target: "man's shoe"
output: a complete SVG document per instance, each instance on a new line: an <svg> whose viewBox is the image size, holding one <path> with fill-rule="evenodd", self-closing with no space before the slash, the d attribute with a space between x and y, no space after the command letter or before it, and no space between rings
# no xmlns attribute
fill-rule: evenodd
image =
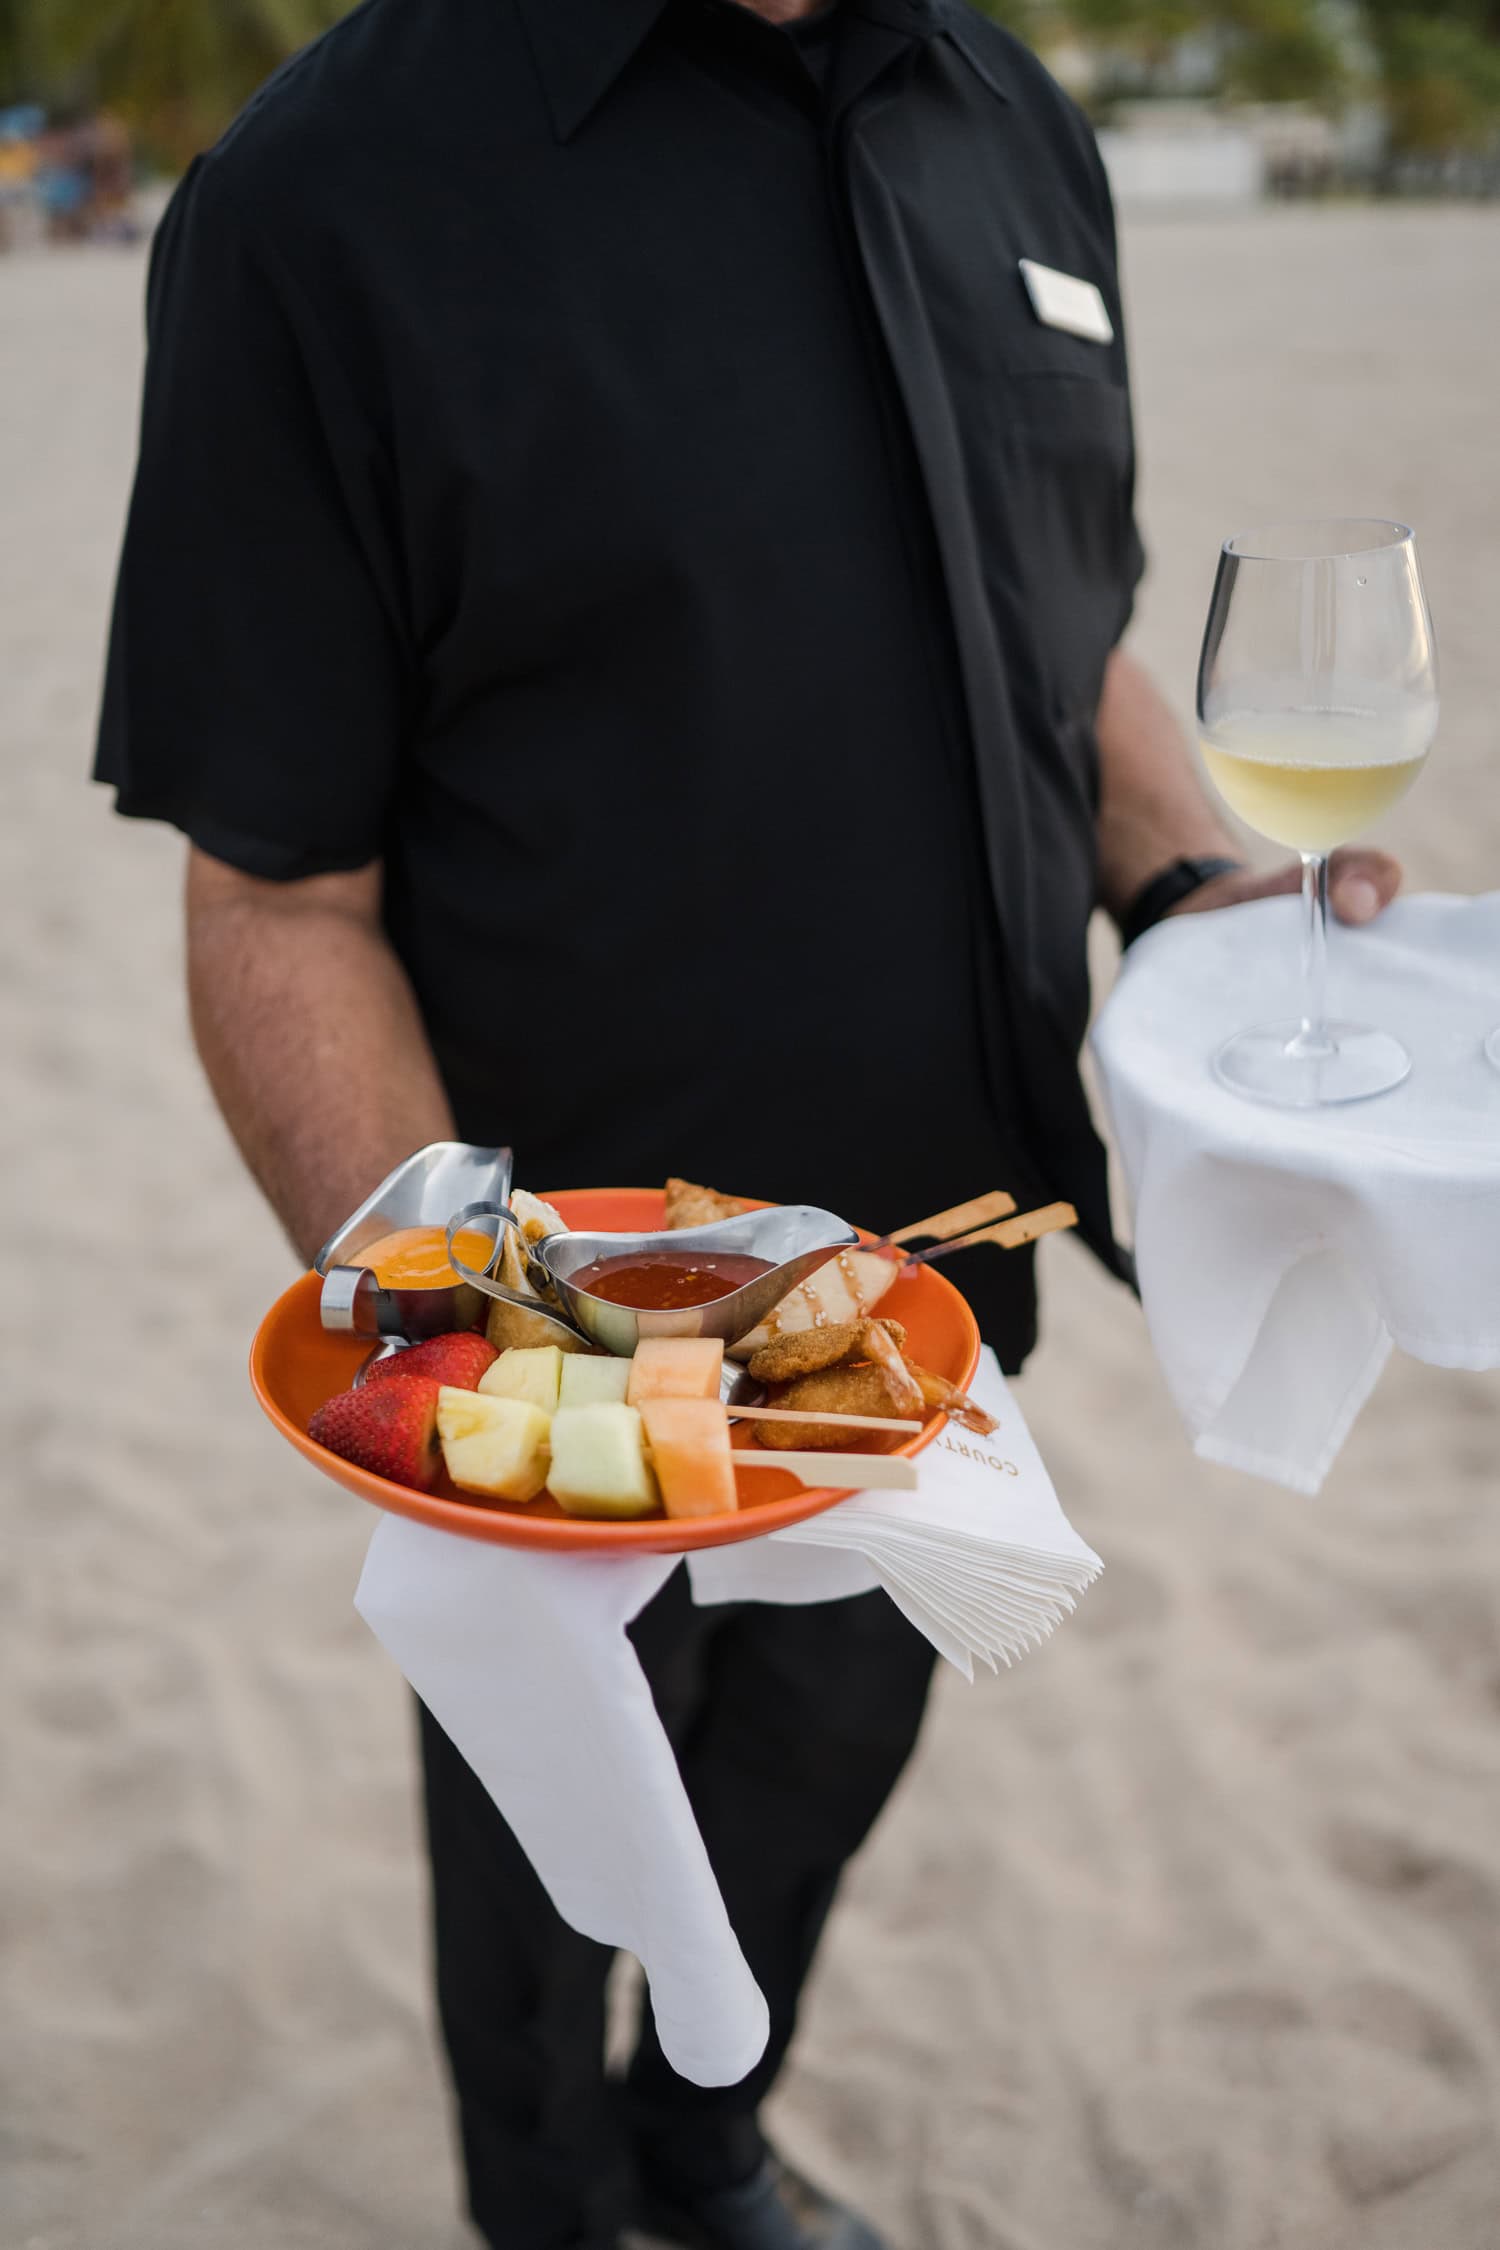
<svg viewBox="0 0 1500 2250"><path fill-rule="evenodd" d="M643 2229L638 2250L890 2250L881 2237L858 2215L832 2200L773 2157L745 2185L695 2199L691 2206L676 2207L648 2194L641 2214Z"/></svg>

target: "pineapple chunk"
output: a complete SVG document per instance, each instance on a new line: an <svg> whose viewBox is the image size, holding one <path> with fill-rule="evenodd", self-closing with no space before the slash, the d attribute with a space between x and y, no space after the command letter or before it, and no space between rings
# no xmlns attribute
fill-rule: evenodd
<svg viewBox="0 0 1500 2250"><path fill-rule="evenodd" d="M443 1385L438 1397L437 1426L448 1475L460 1489L496 1499L525 1503L537 1497L547 1483L550 1419L537 1405L517 1398L485 1396L478 1392Z"/></svg>
<svg viewBox="0 0 1500 2250"><path fill-rule="evenodd" d="M719 1397L724 1355L722 1341L711 1338L650 1338L639 1341L632 1364L627 1396L630 1404L640 1406L645 1400L664 1397L713 1399Z"/></svg>
<svg viewBox="0 0 1500 2250"><path fill-rule="evenodd" d="M551 1426L552 1462L547 1484L563 1511L576 1516L630 1518L653 1514L661 1502L656 1481L645 1459L642 1420L636 1409L624 1403L599 1403L560 1409Z"/></svg>
<svg viewBox="0 0 1500 2250"><path fill-rule="evenodd" d="M562 1361L559 1407L564 1408L603 1403L626 1403L631 1364L627 1358L567 1356Z"/></svg>
<svg viewBox="0 0 1500 2250"><path fill-rule="evenodd" d="M479 1391L491 1397L519 1399L533 1404L550 1416L557 1411L564 1354L558 1346L549 1345L537 1347L513 1347L503 1351L480 1380Z"/></svg>
<svg viewBox="0 0 1500 2250"><path fill-rule="evenodd" d="M719 1399L663 1398L644 1401L640 1410L667 1516L675 1518L701 1517L736 1511L738 1503L727 1411Z"/></svg>

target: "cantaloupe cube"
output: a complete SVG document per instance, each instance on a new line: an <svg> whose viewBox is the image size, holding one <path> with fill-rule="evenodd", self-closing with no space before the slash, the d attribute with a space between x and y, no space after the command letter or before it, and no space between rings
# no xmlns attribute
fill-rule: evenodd
<svg viewBox="0 0 1500 2250"><path fill-rule="evenodd" d="M488 1397L473 1391L443 1385L438 1397L437 1426L448 1475L460 1489L492 1498L525 1503L535 1498L545 1487L548 1469L550 1417L536 1405L520 1399Z"/></svg>
<svg viewBox="0 0 1500 2250"><path fill-rule="evenodd" d="M513 1347L503 1351L480 1380L479 1390L487 1396L521 1399L535 1405L548 1415L555 1413L559 1402L560 1381L564 1355L559 1346L550 1345L534 1347Z"/></svg>
<svg viewBox="0 0 1500 2250"><path fill-rule="evenodd" d="M634 1407L621 1403L601 1403L560 1409L551 1422L551 1463L547 1485L565 1512L582 1517L630 1518L653 1514L661 1503L657 1483L645 1457L642 1418Z"/></svg>
<svg viewBox="0 0 1500 2250"><path fill-rule="evenodd" d="M632 1362L627 1401L636 1407L653 1398L718 1398L723 1368L723 1344L719 1339L700 1338L650 1338L639 1341Z"/></svg>
<svg viewBox="0 0 1500 2250"><path fill-rule="evenodd" d="M738 1502L727 1410L719 1399L671 1398L646 1400L640 1411L666 1515L676 1518L700 1517L736 1511Z"/></svg>
<svg viewBox="0 0 1500 2250"><path fill-rule="evenodd" d="M631 1361L625 1358L570 1355L563 1358L558 1404L560 1408L602 1403L626 1403Z"/></svg>

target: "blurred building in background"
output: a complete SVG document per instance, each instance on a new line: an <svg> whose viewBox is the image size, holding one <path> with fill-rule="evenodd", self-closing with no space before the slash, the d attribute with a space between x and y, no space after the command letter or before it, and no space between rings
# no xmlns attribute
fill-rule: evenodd
<svg viewBox="0 0 1500 2250"><path fill-rule="evenodd" d="M1031 44L1093 114L1121 203L1236 207L1272 195L1352 193L1500 196L1500 0L980 0ZM354 0L0 0L0 244L130 232L129 172L168 179L215 137L243 100L290 52L336 22Z"/></svg>

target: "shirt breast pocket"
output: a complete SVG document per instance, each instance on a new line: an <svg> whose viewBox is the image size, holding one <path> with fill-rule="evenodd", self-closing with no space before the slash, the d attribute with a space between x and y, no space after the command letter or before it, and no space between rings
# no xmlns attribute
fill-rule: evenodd
<svg viewBox="0 0 1500 2250"><path fill-rule="evenodd" d="M996 368L991 407L1013 429L1041 443L1079 444L1113 453L1128 467L1131 435L1129 396L1108 349L1082 340L1048 333L1044 344L1022 356L1010 355Z"/></svg>
<svg viewBox="0 0 1500 2250"><path fill-rule="evenodd" d="M1132 522L1133 442L1129 393L1107 348L1048 332L1028 341L1025 359L995 368L988 388L981 455L974 465L977 489L989 495L985 547L992 600L1013 608L1024 654L1017 659L1041 708L1055 717L1093 711L1114 627L1128 603L1134 548Z"/></svg>

